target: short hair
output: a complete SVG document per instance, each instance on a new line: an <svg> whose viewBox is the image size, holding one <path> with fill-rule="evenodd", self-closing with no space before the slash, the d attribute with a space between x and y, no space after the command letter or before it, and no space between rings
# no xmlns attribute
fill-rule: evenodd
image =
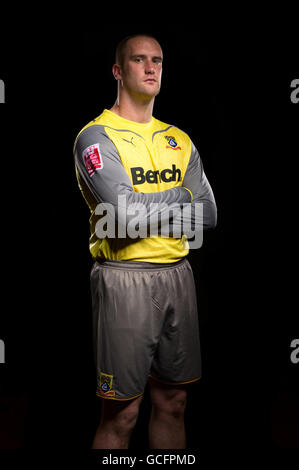
<svg viewBox="0 0 299 470"><path fill-rule="evenodd" d="M115 58L116 64L119 64L120 66L124 66L123 65L125 54L126 46L128 41L136 37L145 37L153 39L159 43L159 42L156 37L150 34L146 33L139 33L141 34L136 34L130 35L124 38L118 43L116 47Z"/></svg>

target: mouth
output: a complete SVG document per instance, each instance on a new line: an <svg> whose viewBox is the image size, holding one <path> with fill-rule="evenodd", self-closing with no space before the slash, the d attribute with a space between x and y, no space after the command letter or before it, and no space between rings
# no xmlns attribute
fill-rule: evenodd
<svg viewBox="0 0 299 470"><path fill-rule="evenodd" d="M154 79L146 79L145 82L151 83L155 83L157 81Z"/></svg>

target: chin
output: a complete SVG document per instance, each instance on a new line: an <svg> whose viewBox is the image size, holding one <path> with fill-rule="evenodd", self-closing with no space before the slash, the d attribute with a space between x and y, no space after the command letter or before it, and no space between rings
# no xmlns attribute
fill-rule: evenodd
<svg viewBox="0 0 299 470"><path fill-rule="evenodd" d="M146 96L150 97L154 97L158 95L160 91L160 88L156 88L152 90L145 89L147 90L143 90L143 94Z"/></svg>
<svg viewBox="0 0 299 470"><path fill-rule="evenodd" d="M146 83L146 82L142 84L142 87L143 89L148 91L149 92L151 91L152 93L155 92L160 89L160 84L158 82L150 83Z"/></svg>

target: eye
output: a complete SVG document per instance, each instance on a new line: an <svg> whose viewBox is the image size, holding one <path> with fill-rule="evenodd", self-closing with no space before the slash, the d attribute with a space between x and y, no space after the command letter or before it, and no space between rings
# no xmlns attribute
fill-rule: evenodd
<svg viewBox="0 0 299 470"><path fill-rule="evenodd" d="M136 63L141 63L142 62L142 58L140 57L136 57L135 60Z"/></svg>

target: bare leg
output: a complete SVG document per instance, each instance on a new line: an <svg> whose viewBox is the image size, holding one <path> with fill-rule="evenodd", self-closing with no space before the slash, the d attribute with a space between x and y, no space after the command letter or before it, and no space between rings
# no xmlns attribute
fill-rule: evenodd
<svg viewBox="0 0 299 470"><path fill-rule="evenodd" d="M155 449L186 449L186 437L184 419L184 415L186 403L186 396L187 394L185 385L169 385L163 384L156 380L150 378L149 380L152 408L149 429L149 440L150 448Z"/></svg>
<svg viewBox="0 0 299 470"><path fill-rule="evenodd" d="M106 399L102 399L102 407L100 424L96 432L91 449L127 449L129 445L129 440L133 429L137 420L140 404L142 400L142 396L141 396L134 399L125 401L118 401Z"/></svg>

